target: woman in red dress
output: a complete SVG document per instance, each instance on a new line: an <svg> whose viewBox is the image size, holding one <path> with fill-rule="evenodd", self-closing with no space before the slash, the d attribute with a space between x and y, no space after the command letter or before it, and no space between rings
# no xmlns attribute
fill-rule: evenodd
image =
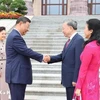
<svg viewBox="0 0 100 100"><path fill-rule="evenodd" d="M84 31L85 36L88 40L84 43L84 48L80 58L81 58L81 63L78 79L77 81L75 94L78 96L80 95L82 96L82 100L99 100L100 97L99 92L99 75L100 59L100 20L96 19L91 19L87 21Z"/></svg>

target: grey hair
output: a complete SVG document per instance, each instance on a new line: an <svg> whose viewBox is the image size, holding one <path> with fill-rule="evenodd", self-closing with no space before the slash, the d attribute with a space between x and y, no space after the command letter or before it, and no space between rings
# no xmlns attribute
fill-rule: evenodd
<svg viewBox="0 0 100 100"><path fill-rule="evenodd" d="M74 30L77 30L77 22L73 20L67 20L69 21L64 21L66 22L68 26L72 26Z"/></svg>

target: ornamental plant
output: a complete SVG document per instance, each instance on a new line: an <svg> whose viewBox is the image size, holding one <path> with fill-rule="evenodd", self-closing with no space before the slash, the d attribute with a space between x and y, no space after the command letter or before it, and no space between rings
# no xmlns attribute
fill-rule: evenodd
<svg viewBox="0 0 100 100"><path fill-rule="evenodd" d="M25 1L23 0L0 0L0 12L4 12L2 11L7 12L9 12L7 13L11 12L11 11L20 13L24 15L27 14L27 8L25 4Z"/></svg>
<svg viewBox="0 0 100 100"><path fill-rule="evenodd" d="M15 12L0 12L0 19L16 19L20 17L20 16L24 16L22 14Z"/></svg>

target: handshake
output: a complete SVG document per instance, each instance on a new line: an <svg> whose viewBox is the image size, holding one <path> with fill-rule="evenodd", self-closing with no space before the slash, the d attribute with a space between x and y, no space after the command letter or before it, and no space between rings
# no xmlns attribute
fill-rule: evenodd
<svg viewBox="0 0 100 100"><path fill-rule="evenodd" d="M43 58L43 62L46 63L50 62L51 59L49 55L45 55Z"/></svg>

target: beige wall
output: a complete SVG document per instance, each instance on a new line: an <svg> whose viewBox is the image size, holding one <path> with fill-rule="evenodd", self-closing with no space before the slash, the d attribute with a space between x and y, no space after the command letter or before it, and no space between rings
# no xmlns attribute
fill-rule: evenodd
<svg viewBox="0 0 100 100"><path fill-rule="evenodd" d="M33 7L34 16L41 16L41 7L42 9L41 5L42 7L42 2L41 1L43 0L34 0ZM68 0L68 2L67 13L69 16L70 12L70 0Z"/></svg>
<svg viewBox="0 0 100 100"><path fill-rule="evenodd" d="M83 1L82 0L78 0L78 1L77 0L68 0L67 15L77 15L77 14L81 14L81 15L87 15L87 13L88 11L87 11L87 0L83 0ZM34 16L41 16L41 11L42 9L41 8L43 8L41 7L42 6L42 2L41 2L42 0L34 0L34 3L33 3L33 12L34 12ZM77 1L77 2L76 2Z"/></svg>
<svg viewBox="0 0 100 100"><path fill-rule="evenodd" d="M68 2L67 13L69 16L70 12L70 0L68 0Z"/></svg>
<svg viewBox="0 0 100 100"><path fill-rule="evenodd" d="M42 6L41 0L34 0L33 7L34 16L41 16L41 4Z"/></svg>
<svg viewBox="0 0 100 100"><path fill-rule="evenodd" d="M88 7L87 4L88 6L87 2L88 4L87 0L70 0L70 15L88 15Z"/></svg>

